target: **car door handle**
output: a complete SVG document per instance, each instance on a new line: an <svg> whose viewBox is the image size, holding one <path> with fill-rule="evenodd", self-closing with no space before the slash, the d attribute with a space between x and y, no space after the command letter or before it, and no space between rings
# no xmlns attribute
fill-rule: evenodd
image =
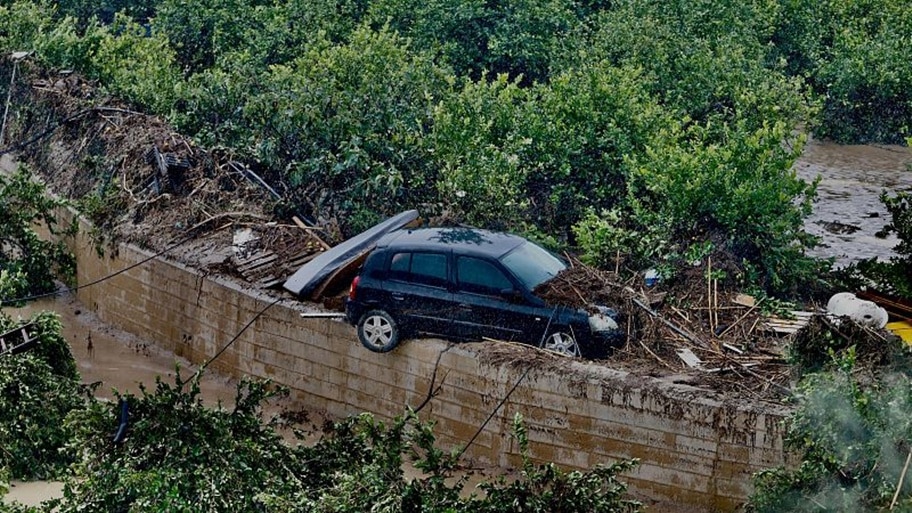
<svg viewBox="0 0 912 513"><path fill-rule="evenodd" d="M457 307L461 310L470 311L472 310L472 306L466 303L460 303Z"/></svg>
<svg viewBox="0 0 912 513"><path fill-rule="evenodd" d="M391 294L392 300L393 299L397 301L402 301L405 299L404 295L395 293L393 294Z"/></svg>

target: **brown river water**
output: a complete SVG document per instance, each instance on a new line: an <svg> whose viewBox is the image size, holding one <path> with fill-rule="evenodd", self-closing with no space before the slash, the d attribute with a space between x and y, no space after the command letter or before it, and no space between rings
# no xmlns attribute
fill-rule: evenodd
<svg viewBox="0 0 912 513"><path fill-rule="evenodd" d="M834 257L839 266L861 259L875 257L886 260L894 255L892 249L898 240L894 237L881 238L876 235L889 221L889 217L879 198L882 191L912 190L912 151L907 147L866 145L852 146L839 145L811 140L795 166L798 176L808 180L821 178L813 214L806 221L807 231L821 238L821 245L812 252L815 256ZM113 390L138 393L140 382L152 389L157 375L167 381L173 379L176 364L180 366L185 377L196 369L187 362L157 348L154 344L104 324L71 295L66 294L57 298L40 301L21 309L3 309L9 315L26 317L35 311L52 310L60 314L64 328L64 335L70 344L84 382L104 382L98 390L99 396L110 398ZM60 483L35 482L31 483L15 483L10 493L1 500L35 504L47 498L61 495ZM202 396L208 404L232 404L236 381L207 372L201 383ZM0 161L0 167L11 169L12 162L5 155ZM87 342L91 333L93 349L89 350Z"/></svg>
<svg viewBox="0 0 912 513"><path fill-rule="evenodd" d="M820 176L818 195L812 215L806 220L805 227L808 232L821 238L820 246L810 253L815 256L835 258L838 267L860 260L875 257L885 260L895 255L892 249L898 241L894 234L882 239L876 235L890 220L889 215L879 198L882 192L912 191L912 152L907 146L839 145L811 140L795 166L798 175L808 181Z"/></svg>

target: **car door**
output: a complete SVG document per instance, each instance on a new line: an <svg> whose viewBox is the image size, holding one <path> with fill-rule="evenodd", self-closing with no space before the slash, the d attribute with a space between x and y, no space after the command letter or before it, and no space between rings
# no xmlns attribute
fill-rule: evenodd
<svg viewBox="0 0 912 513"><path fill-rule="evenodd" d="M449 332L454 306L453 295L449 287L449 278L448 256L446 252L417 251L399 251L391 255L387 277L384 286L389 312L407 329L419 332L445 334Z"/></svg>
<svg viewBox="0 0 912 513"><path fill-rule="evenodd" d="M477 339L486 337L504 340L518 340L531 343L535 335L543 332L548 321L548 317L542 315L543 309L530 303L519 290L514 281L501 266L494 261L477 257L460 255L455 257L455 282L454 300L458 305L454 313L454 326L462 337Z"/></svg>

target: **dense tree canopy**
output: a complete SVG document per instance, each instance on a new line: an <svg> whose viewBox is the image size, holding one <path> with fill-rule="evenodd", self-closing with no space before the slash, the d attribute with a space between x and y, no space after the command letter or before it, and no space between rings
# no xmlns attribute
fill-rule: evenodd
<svg viewBox="0 0 912 513"><path fill-rule="evenodd" d="M366 0L275 1L247 0L74 1L10 0L0 3L0 51L35 50L34 59L51 67L77 69L100 81L105 88L143 108L162 115L203 144L226 147L258 168L297 208L315 219L336 219L347 235L401 209L418 207L424 214L532 234L559 244L584 244L592 259L620 250L647 266L659 251L675 253L709 240L743 260L760 286L786 293L814 267L801 254L810 241L799 224L815 191L789 171L802 143L792 133L808 128L839 140L902 142L912 127L912 6L908 1L702 0L592 2L577 0L458 1Z"/></svg>

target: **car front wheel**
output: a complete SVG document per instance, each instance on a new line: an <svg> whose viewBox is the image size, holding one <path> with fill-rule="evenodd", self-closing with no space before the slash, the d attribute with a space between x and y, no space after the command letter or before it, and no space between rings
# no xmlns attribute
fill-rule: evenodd
<svg viewBox="0 0 912 513"><path fill-rule="evenodd" d="M542 346L544 349L568 356L576 357L580 356L580 349L575 339L571 333L559 330L548 335L544 340Z"/></svg>
<svg viewBox="0 0 912 513"><path fill-rule="evenodd" d="M387 312L380 310L372 310L365 313L361 318L357 326L358 337L363 346L372 351L380 353L387 352L395 348L400 341L398 324Z"/></svg>

